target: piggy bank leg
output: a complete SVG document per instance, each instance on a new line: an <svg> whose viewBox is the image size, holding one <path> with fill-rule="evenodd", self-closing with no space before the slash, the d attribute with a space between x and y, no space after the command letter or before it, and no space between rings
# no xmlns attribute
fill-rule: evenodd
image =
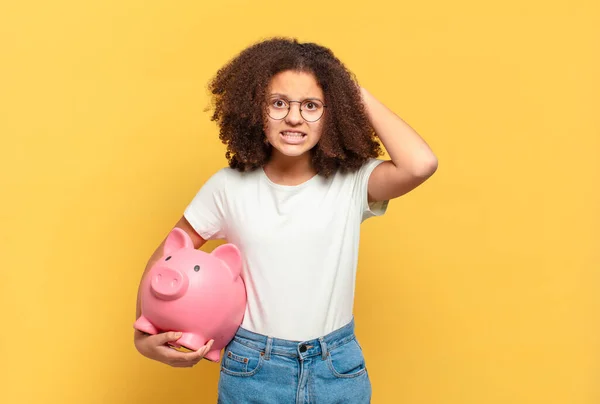
<svg viewBox="0 0 600 404"><path fill-rule="evenodd" d="M176 342L177 346L180 346L194 351L198 350L202 346L206 343L204 338L196 334L190 333L186 333L184 332L180 338Z"/></svg>
<svg viewBox="0 0 600 404"><path fill-rule="evenodd" d="M213 348L203 357L206 359L213 362L219 362L220 360L221 352L219 349L215 349Z"/></svg>
<svg viewBox="0 0 600 404"><path fill-rule="evenodd" d="M153 335L158 333L158 329L152 325L143 315L138 318L134 324L134 328L139 330L148 334L152 334Z"/></svg>

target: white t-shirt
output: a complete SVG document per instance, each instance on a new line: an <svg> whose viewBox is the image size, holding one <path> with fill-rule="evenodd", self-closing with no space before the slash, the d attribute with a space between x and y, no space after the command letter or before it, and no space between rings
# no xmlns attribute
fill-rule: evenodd
<svg viewBox="0 0 600 404"><path fill-rule="evenodd" d="M215 173L201 188L185 210L184 216L203 239L224 239L240 248L243 258L242 276L247 290L247 305L242 327L264 335L298 341L313 339L340 328L352 319L359 243L360 224L367 218L385 213L389 201L368 204L367 198L368 179L374 168L384 161L370 158L359 170L351 173L337 173L326 179L318 174L300 185L290 186L276 184L269 179L263 169L242 173L230 168L224 168Z"/></svg>

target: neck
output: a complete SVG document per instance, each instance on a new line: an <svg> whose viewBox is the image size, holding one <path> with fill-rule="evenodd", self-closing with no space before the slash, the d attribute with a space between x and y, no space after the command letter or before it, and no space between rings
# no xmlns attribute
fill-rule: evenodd
<svg viewBox="0 0 600 404"><path fill-rule="evenodd" d="M285 156L279 153L273 153L270 159L264 167L265 173L270 177L272 181L285 185L297 185L309 179L315 175L316 171L312 165L310 153L306 153L300 156L294 157Z"/></svg>

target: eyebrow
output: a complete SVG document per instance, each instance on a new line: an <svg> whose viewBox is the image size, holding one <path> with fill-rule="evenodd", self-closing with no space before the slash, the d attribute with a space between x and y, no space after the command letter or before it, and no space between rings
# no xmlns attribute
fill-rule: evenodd
<svg viewBox="0 0 600 404"><path fill-rule="evenodd" d="M277 96L282 97L289 100L291 98L285 94L277 93L272 93L270 96L270 98ZM324 101L317 97L309 97L304 99L301 101L311 100L315 100L319 101L323 103Z"/></svg>

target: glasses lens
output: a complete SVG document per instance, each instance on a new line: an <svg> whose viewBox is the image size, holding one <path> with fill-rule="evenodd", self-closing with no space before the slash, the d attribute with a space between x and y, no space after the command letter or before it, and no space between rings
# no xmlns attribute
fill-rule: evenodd
<svg viewBox="0 0 600 404"><path fill-rule="evenodd" d="M282 119L288 114L289 109L289 105L287 101L283 99L277 98L269 100L267 111L270 117L277 120Z"/></svg>
<svg viewBox="0 0 600 404"><path fill-rule="evenodd" d="M307 100L302 103L301 110L301 114L303 118L307 121L312 122L316 121L322 117L324 109L323 103L317 100Z"/></svg>

